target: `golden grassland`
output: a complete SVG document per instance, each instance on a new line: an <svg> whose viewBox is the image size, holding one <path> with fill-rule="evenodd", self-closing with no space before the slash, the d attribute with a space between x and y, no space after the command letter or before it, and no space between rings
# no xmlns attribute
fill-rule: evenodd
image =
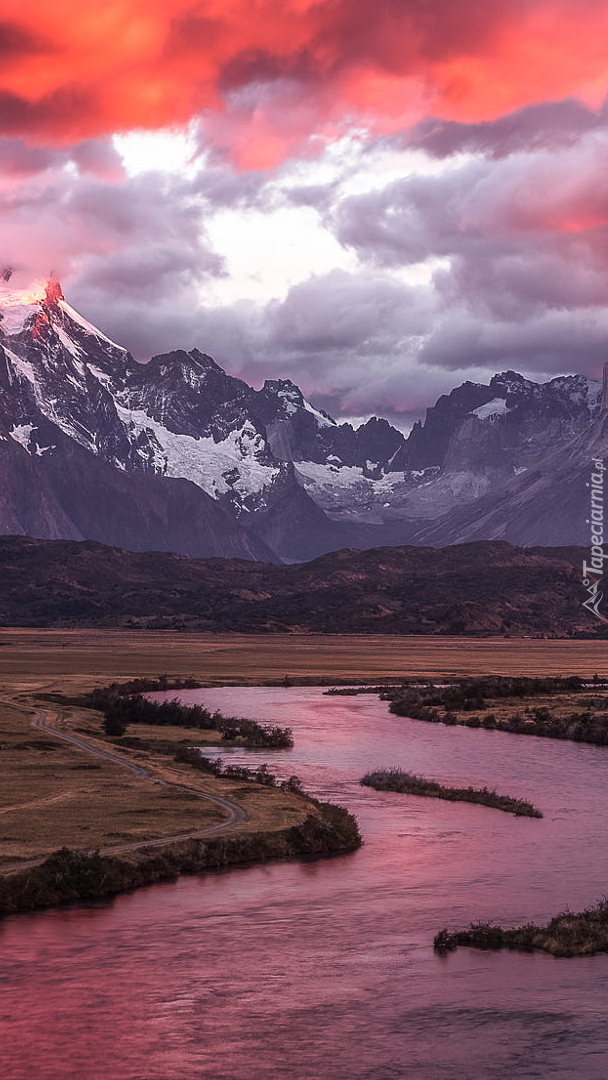
<svg viewBox="0 0 608 1080"><path fill-rule="evenodd" d="M189 793L173 790L136 777L119 765L97 759L30 726L35 708L42 709L61 723L103 743L99 713L37 700L37 693L59 693L71 697L117 680L164 674L195 677L208 684L251 685L288 679L296 681L367 680L375 683L394 676L468 674L577 675L608 677L608 647L605 642L405 637L354 635L242 635L159 632L40 630L0 630L0 865L43 856L63 845L89 849L176 835L219 823L222 811ZM248 819L234 830L280 829L304 820L312 805L294 794L206 776L175 763L161 751L120 748L120 753L146 764L158 778L183 783L203 792L227 796L246 808ZM138 729L137 736L146 740L189 742L193 734L186 729Z"/></svg>
<svg viewBox="0 0 608 1080"><path fill-rule="evenodd" d="M63 846L87 850L139 842L193 832L221 823L226 816L216 805L198 798L195 793L164 786L139 777L115 763L93 758L87 752L31 727L32 716L25 703L15 707L0 701L0 866L22 860L39 858ZM247 820L237 826L239 832L279 829L303 821L312 805L293 794L241 782L212 778L172 761L170 756L154 750L152 737L150 750L133 750L109 745L102 735L99 715L82 709L62 709L61 727L85 733L87 740L147 766L155 778L184 785L207 794L228 797L246 809ZM189 741L187 729L163 729L163 743ZM137 733L148 741L146 730ZM41 702L45 711L54 709Z"/></svg>
<svg viewBox="0 0 608 1080"><path fill-rule="evenodd" d="M480 720L488 714L492 714L498 723L507 721L518 713L524 718L532 716L534 710L546 708L551 715L559 719L569 717L572 713L592 712L608 713L608 706L601 703L608 700L608 692L604 689L594 690L590 688L578 692L550 695L536 695L528 697L509 697L488 699L482 709L475 709L465 713L462 709L454 709L461 720L467 717L477 716Z"/></svg>
<svg viewBox="0 0 608 1080"><path fill-rule="evenodd" d="M211 684L253 685L288 678L380 681L394 676L455 674L466 675L578 675L608 677L608 641L517 639L470 639L441 636L263 634L259 635L187 633L164 631L42 630L4 629L0 631L0 684L9 679L37 686L43 682L79 690L126 678L168 673L172 676L193 676Z"/></svg>

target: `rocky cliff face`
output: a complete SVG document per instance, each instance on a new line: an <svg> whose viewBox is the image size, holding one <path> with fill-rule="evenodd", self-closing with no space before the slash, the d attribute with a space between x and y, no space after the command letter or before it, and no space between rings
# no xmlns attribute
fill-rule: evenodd
<svg viewBox="0 0 608 1080"><path fill-rule="evenodd" d="M309 450L324 459L338 442L350 461L363 458L371 440L368 432L360 435L312 408L292 383L267 383L261 392L226 374L210 357L196 350L159 355L143 366L70 307L56 281L17 285L9 276L0 281L0 407L1 531L45 537L88 538L136 549L155 548L199 555L240 555L247 558L300 560L354 541L368 546L375 539L332 522L299 481L291 458ZM281 442L290 443L293 452L280 453ZM394 430L385 422L377 422L384 433Z"/></svg>
<svg viewBox="0 0 608 1080"><path fill-rule="evenodd" d="M499 539L526 546L535 545L576 544L590 548L590 478L596 471L592 462L608 454L608 411L601 411L586 429L560 448L549 453L530 467L470 504L414 531L412 540L416 543L445 545L484 539Z"/></svg>

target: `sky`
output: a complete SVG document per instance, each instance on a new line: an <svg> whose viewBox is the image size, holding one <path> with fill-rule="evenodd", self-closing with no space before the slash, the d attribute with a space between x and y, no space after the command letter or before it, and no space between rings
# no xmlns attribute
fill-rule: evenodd
<svg viewBox="0 0 608 1080"><path fill-rule="evenodd" d="M387 417L405 428L424 407L465 379L486 382L494 372L514 369L538 380L578 371L597 378L608 351L608 6L604 0L431 0L210 0L108 0L94 7L79 0L0 0L0 263L16 268L20 279L58 274L69 302L140 360L173 348L199 348L257 387L266 378L292 378L312 400L338 418Z"/></svg>

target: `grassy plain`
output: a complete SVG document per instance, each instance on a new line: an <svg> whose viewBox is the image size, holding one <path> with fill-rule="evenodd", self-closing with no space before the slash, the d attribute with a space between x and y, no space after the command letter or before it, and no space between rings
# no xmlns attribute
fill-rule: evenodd
<svg viewBox="0 0 608 1080"><path fill-rule="evenodd" d="M173 676L193 675L210 684L252 685L280 680L286 675L293 678L379 681L393 676L457 674L466 675L579 675L608 677L608 641L442 637L371 635L196 634L165 631L43 630L4 629L0 631L0 682L19 680L26 685L72 686L74 691L118 679L167 673Z"/></svg>
<svg viewBox="0 0 608 1080"><path fill-rule="evenodd" d="M208 684L252 685L282 681L370 680L412 675L497 674L608 676L608 647L604 641L472 639L376 636L194 634L170 632L76 631L4 629L0 631L0 865L42 856L63 845L89 849L177 834L217 824L222 812L191 794L153 785L113 763L91 758L88 754L30 726L35 709L45 709L67 728L82 730L103 745L99 716L82 709L55 706L35 698L36 693L59 693L73 697L97 686L142 676L193 676ZM248 820L234 828L240 831L285 827L303 820L311 805L292 794L204 776L171 762L165 754L133 749L119 752L147 764L158 778L173 780L205 792L226 795L246 808ZM138 736L192 742L192 733L184 729L137 731Z"/></svg>
<svg viewBox="0 0 608 1080"><path fill-rule="evenodd" d="M608 710L604 702L608 700L608 695L605 689L594 690L590 688L582 691L555 695L536 695L527 698L507 697L487 700L483 708L465 712L459 709L455 710L461 722L476 715L480 721L488 714L493 714L498 724L509 721L513 716L518 715L524 719L532 719L534 710L546 708L551 715L559 719L567 718L574 713L597 712L605 714Z"/></svg>

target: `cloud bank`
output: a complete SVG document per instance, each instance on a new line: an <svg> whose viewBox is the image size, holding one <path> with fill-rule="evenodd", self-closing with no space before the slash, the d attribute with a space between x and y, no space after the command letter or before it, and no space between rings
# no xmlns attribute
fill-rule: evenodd
<svg viewBox="0 0 608 1080"><path fill-rule="evenodd" d="M92 9L73 0L3 2L0 26L0 260L41 274L60 273L70 301L141 359L168 348L198 346L250 381L287 375L336 415L415 411L462 378L487 379L495 370L514 367L535 378L577 370L596 377L608 350L608 222L607 169L608 9L602 0L500 0L488 6L469 0L378 0L372 11L359 0L205 0L120 0ZM270 245L260 239L258 292L229 293L241 241L254 213L272 225L285 209L301 214L302 246L291 238L293 273L283 289L270 288ZM129 171L111 136L137 129L155 131L187 125L194 147L188 168L161 157L149 171ZM233 234L230 254L217 239L228 214ZM298 277L306 239L313 253ZM340 255L329 266L322 239Z"/></svg>

